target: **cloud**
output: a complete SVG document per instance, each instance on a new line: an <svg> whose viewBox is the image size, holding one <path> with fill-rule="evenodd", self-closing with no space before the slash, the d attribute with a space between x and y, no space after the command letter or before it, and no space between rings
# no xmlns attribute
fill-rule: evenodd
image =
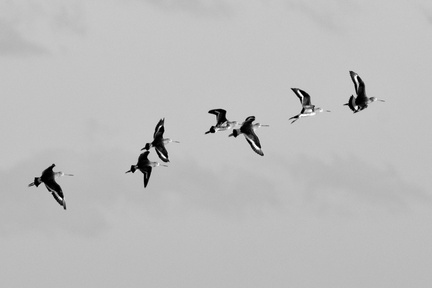
<svg viewBox="0 0 432 288"><path fill-rule="evenodd" d="M384 209L393 212L406 211L422 203L426 204L431 202L431 195L417 186L407 182L399 175L395 169L389 166L385 169L379 169L374 166L361 161L355 157L345 158L335 157L331 163L326 163L322 161L305 156L295 159L289 163L285 162L284 166L288 169L291 175L300 182L304 190L305 199L314 203L341 208L351 212L355 209L371 208Z"/></svg>
<svg viewBox="0 0 432 288"><path fill-rule="evenodd" d="M23 56L48 54L51 51L59 46L66 46L68 39L75 35L83 35L86 29L85 13L80 1L55 1L49 0L35 1L30 0L21 2L5 1L0 3L0 55L11 56L23 55Z"/></svg>
<svg viewBox="0 0 432 288"><path fill-rule="evenodd" d="M48 49L42 46L32 42L25 38L22 33L21 33L11 25L0 21L0 55L12 56L21 55L27 56L30 55L42 55L48 53Z"/></svg>
<svg viewBox="0 0 432 288"><path fill-rule="evenodd" d="M171 11L185 11L191 13L195 15L211 15L216 16L227 15L231 13L231 8L227 2L222 0L186 0L182 1L174 0L137 0L139 1L147 3L164 10Z"/></svg>
<svg viewBox="0 0 432 288"><path fill-rule="evenodd" d="M216 171L198 164L192 160L176 159L166 167L154 167L147 189L143 187L143 176L141 172L125 174L131 164L135 163L140 152L126 152L113 148L104 149L91 147L89 149L78 152L62 149L45 151L4 171L0 171L0 177L2 184L0 210L0 231L5 235L35 230L44 233L62 232L89 237L96 237L104 233L117 219L121 219L131 211L139 211L150 217L163 217L172 213L188 215L190 211L197 211L230 217L241 217L245 215L258 215L272 209L277 209L281 204L274 185L258 172L252 172L239 168L225 169ZM73 177L62 177L57 180L64 192L67 205L66 212L56 202L44 186L34 187L26 187L30 182L52 163L56 164L56 170L74 174ZM148 157L153 161L160 161L153 150Z"/></svg>
<svg viewBox="0 0 432 288"><path fill-rule="evenodd" d="M284 1L290 10L297 10L314 22L320 27L324 27L331 31L337 32L341 32L344 25L341 22L348 16L345 16L355 9L359 9L357 3L353 1L343 1L337 0L321 2L323 1L308 1L290 0L288 1Z"/></svg>
<svg viewBox="0 0 432 288"><path fill-rule="evenodd" d="M73 168L72 161L65 161L60 155L63 151L51 151L44 152L5 171L0 171L0 179L2 179L2 189L0 193L2 200L0 204L0 227L1 235L5 236L18 233L34 231L45 234L51 234L59 231L83 236L95 236L104 231L108 226L102 207L96 203L86 203L85 191L76 191L76 183L82 182L82 175ZM66 211L55 201L43 184L38 187L26 187L30 182L52 163L58 164L55 170L74 174L73 177L63 177L57 180L63 190L68 207ZM77 157L71 151L67 151L69 157ZM82 202L76 201L79 196L85 198Z"/></svg>
<svg viewBox="0 0 432 288"><path fill-rule="evenodd" d="M229 217L259 214L272 209L277 209L281 204L276 188L272 182L264 177L258 172L253 172L236 167L227 167L215 171L192 160L179 160L168 164L169 168L161 167L154 167L150 181L146 189L143 188L141 172L135 172L134 178L139 178L139 180L128 179L133 182L134 191L130 194L134 202L142 202L138 205L144 205L151 213L162 214L169 210L176 210L186 212L192 210L197 210ZM150 153L149 160L158 160L155 153ZM148 197L141 197L141 193L150 193Z"/></svg>

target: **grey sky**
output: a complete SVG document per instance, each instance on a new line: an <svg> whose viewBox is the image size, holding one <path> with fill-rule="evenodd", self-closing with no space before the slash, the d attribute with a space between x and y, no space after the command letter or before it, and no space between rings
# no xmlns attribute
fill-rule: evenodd
<svg viewBox="0 0 432 288"><path fill-rule="evenodd" d="M5 1L0 4L0 77L1 81L0 130L3 136L1 153L0 232L0 283L2 287L321 287L427 287L432 281L431 187L432 137L428 126L432 119L428 110L431 105L430 86L432 71L432 4L428 1L317 1L174 0L82 1L27 0L19 2ZM141 149L152 136L156 123L165 116L165 135L182 143L168 145L171 164L153 169L149 184L144 191L142 175L124 173L137 159ZM257 156L242 137L235 139L222 133L203 135L216 119L206 111L215 108L225 108L229 119L241 121L253 114L259 122L271 126L257 130L265 156ZM27 184L53 162L59 170L76 176L59 178L69 209L64 212L44 187L28 188ZM356 71L365 82L368 95L385 99L354 115L343 105L355 90L348 71ZM299 101L290 88L295 86L308 92L316 105L332 111L289 124L288 118L300 112ZM149 160L159 160L152 151Z"/></svg>

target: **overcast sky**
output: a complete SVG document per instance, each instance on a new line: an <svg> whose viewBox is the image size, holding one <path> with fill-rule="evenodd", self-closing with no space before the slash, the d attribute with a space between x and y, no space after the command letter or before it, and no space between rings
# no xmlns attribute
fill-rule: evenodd
<svg viewBox="0 0 432 288"><path fill-rule="evenodd" d="M432 283L432 182L431 84L432 80L432 3L428 0L403 1L307 0L109 0L25 0L0 2L0 129L2 137L0 171L0 287L233 287L379 288L426 287ZM168 144L170 167L154 167L148 186L144 190L142 173L124 174L137 160L141 149L152 137L156 123L165 117L165 136L181 142ZM250 115L270 127L257 130L265 157L255 154L243 137L229 138L227 132L203 135L216 120L207 110L224 107L228 119L242 121ZM27 188L28 183L54 162L55 170L76 175L59 179L69 208L65 212L43 186ZM356 71L366 84L367 95L385 99L355 115L344 105L355 90L348 71ZM288 119L301 111L300 104L291 87L307 90L315 105L332 111L291 123ZM149 160L160 161L152 150Z"/></svg>

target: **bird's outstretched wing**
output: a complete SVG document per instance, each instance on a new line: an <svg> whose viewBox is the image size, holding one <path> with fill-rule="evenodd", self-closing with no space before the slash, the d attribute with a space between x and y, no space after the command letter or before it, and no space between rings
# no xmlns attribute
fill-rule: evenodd
<svg viewBox="0 0 432 288"><path fill-rule="evenodd" d="M62 206L66 209L66 206L64 200L64 195L61 188L59 184L53 180L49 179L49 181L46 181L44 182L46 187L52 194L55 200Z"/></svg>
<svg viewBox="0 0 432 288"><path fill-rule="evenodd" d="M249 133L244 133L245 138L250 145L253 150L254 151L258 154L262 156L264 156L264 154L261 148L261 145L259 139L252 129Z"/></svg>
<svg viewBox="0 0 432 288"><path fill-rule="evenodd" d="M160 120L156 126L155 129L154 135L154 139L159 138L163 138L164 128L164 119L165 118L161 119Z"/></svg>
<svg viewBox="0 0 432 288"><path fill-rule="evenodd" d="M262 156L264 155L263 151L261 149L261 145L259 139L255 133L253 127L252 123L255 119L255 117L253 116L249 116L240 128L240 132L242 132L245 137L245 138L250 145L253 150L258 154Z"/></svg>
<svg viewBox="0 0 432 288"><path fill-rule="evenodd" d="M343 105L347 105L353 112L357 112L358 108L358 107L355 103L356 98L352 95L351 95L350 99L349 97L348 103L347 103Z"/></svg>
<svg viewBox="0 0 432 288"><path fill-rule="evenodd" d="M150 166L146 166L140 169L140 170L143 174L144 183L144 187L145 189L149 181L152 169L152 167Z"/></svg>
<svg viewBox="0 0 432 288"><path fill-rule="evenodd" d="M165 162L169 162L168 153L162 142L161 145L157 145L155 148L155 150L160 159Z"/></svg>
<svg viewBox="0 0 432 288"><path fill-rule="evenodd" d="M292 90L300 100L302 106L307 106L311 105L311 102L310 95L306 92L298 88L291 88Z"/></svg>
<svg viewBox="0 0 432 288"><path fill-rule="evenodd" d="M365 85L363 81L358 74L352 71L350 71L350 75L355 87L355 90L358 97L364 97L366 96L365 89Z"/></svg>
<svg viewBox="0 0 432 288"><path fill-rule="evenodd" d="M52 193L52 195L57 202L62 206L63 206L64 210L66 210L66 203L64 199L65 198L60 198L56 193Z"/></svg>
<svg viewBox="0 0 432 288"><path fill-rule="evenodd" d="M217 120L216 126L225 123L227 121L226 114L226 110L222 109L218 108L220 109L213 109L208 111L208 113L216 115L216 122Z"/></svg>

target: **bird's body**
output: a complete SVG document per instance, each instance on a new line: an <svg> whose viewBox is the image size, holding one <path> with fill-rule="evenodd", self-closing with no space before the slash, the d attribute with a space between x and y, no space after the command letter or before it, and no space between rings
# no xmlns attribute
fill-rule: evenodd
<svg viewBox="0 0 432 288"><path fill-rule="evenodd" d="M363 81L358 74L352 71L350 71L350 76L354 84L356 93L356 96L352 95L351 96L348 101L348 102L343 105L348 105L350 109L355 113L356 113L365 109L373 102L378 101L385 102L384 100L376 98L377 97L367 97L365 89L365 85Z"/></svg>
<svg viewBox="0 0 432 288"><path fill-rule="evenodd" d="M300 100L301 106L302 104L302 109L300 113L290 118L289 119L289 120L293 120L291 124L303 117L310 117L315 115L320 112L331 112L328 110L323 110L322 108L318 108L313 105L312 105L310 97L310 95L304 91L300 89L296 88L291 88L292 90Z"/></svg>
<svg viewBox="0 0 432 288"><path fill-rule="evenodd" d="M129 170L124 173L128 173L130 172L134 173L137 169L141 171L143 173L144 181L144 189L147 185L152 171L152 167L163 166L167 167L167 165L161 164L157 162L153 162L148 159L148 155L150 152L148 151L144 151L146 152L141 153L139 157L136 165L131 165L131 166L130 170Z"/></svg>
<svg viewBox="0 0 432 288"><path fill-rule="evenodd" d="M213 109L208 111L208 113L216 115L216 125L210 127L210 128L205 134L211 133L215 133L219 131L223 131L228 130L235 127L238 123L237 121L231 121L227 120L226 115L226 110L222 109Z"/></svg>
<svg viewBox="0 0 432 288"><path fill-rule="evenodd" d="M66 205L63 192L60 186L55 180L57 178L63 176L74 176L71 174L66 174L62 172L53 172L53 168L55 167L55 164L52 164L52 165L43 171L41 176L39 177L35 177L34 181L28 185L29 187L34 186L38 187L41 183L44 183L49 192L51 192L55 200L66 210Z"/></svg>
<svg viewBox="0 0 432 288"><path fill-rule="evenodd" d="M255 134L254 130L259 127L265 125L261 125L258 123L253 124L251 123L255 120L255 116L248 116L244 122L243 122L241 127L237 129L234 129L232 133L228 136L232 136L236 137L241 134L243 134L253 150L254 151L258 154L262 156L264 156L258 136Z"/></svg>
<svg viewBox="0 0 432 288"><path fill-rule="evenodd" d="M164 130L164 118L158 122L158 123L155 128L155 131L153 137L153 141L149 143L146 143L145 147L140 150L148 150L153 147L161 160L165 162L169 162L168 153L165 147L165 145L171 142L179 143L179 141L176 141L169 138L163 138Z"/></svg>

